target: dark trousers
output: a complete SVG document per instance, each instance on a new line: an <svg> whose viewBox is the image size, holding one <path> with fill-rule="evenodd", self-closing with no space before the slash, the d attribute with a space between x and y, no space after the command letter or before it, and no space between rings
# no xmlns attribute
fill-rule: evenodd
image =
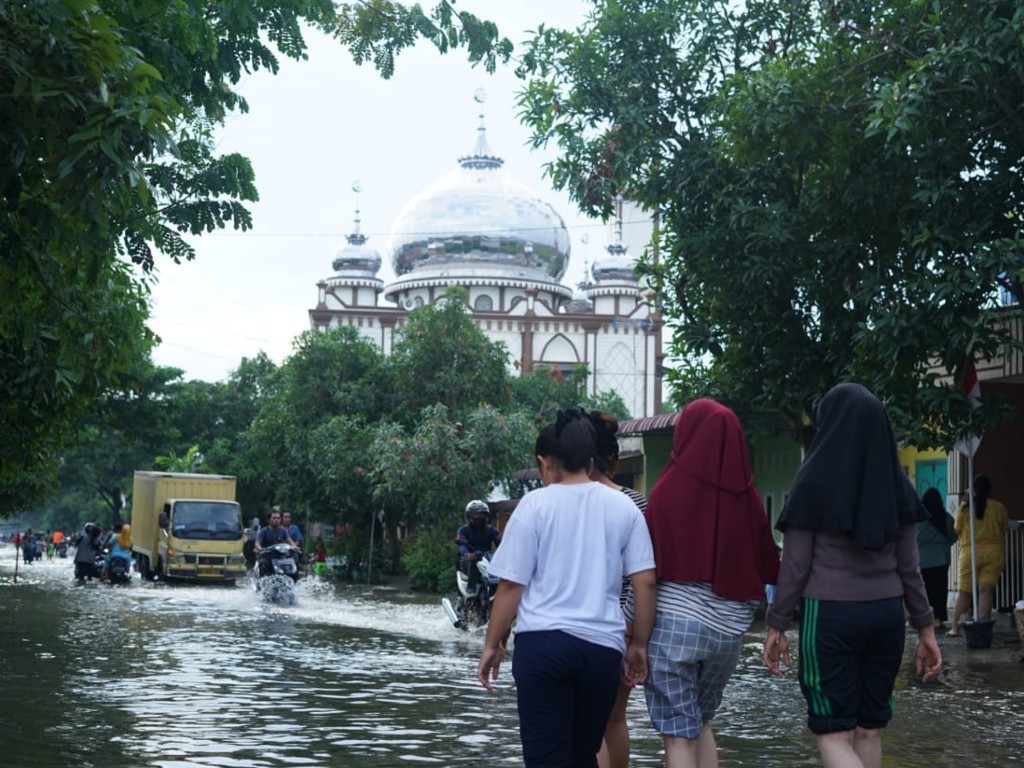
<svg viewBox="0 0 1024 768"><path fill-rule="evenodd" d="M929 603L933 610L936 620L945 622L948 618L947 606L948 596L948 578L949 564L945 565L927 568L922 568L921 571Z"/></svg>
<svg viewBox="0 0 1024 768"><path fill-rule="evenodd" d="M467 587L470 592L474 592L478 588L480 581L480 572L477 566L477 560L460 559L459 563L459 567L468 580Z"/></svg>
<svg viewBox="0 0 1024 768"><path fill-rule="evenodd" d="M618 650L588 642L561 631L543 631L516 634L513 658L513 675L516 685L521 738L525 768L594 768L607 721L617 694L622 657Z"/></svg>

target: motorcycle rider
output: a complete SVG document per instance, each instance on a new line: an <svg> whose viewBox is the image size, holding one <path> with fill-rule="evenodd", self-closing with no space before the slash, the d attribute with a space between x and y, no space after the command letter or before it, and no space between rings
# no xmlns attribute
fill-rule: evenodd
<svg viewBox="0 0 1024 768"><path fill-rule="evenodd" d="M466 523L458 529L455 540L458 548L458 569L468 577L467 594L470 598L476 595L479 589L480 573L475 563L484 554L497 548L501 541L501 532L490 524L490 510L487 504L480 500L472 500L466 505L465 514Z"/></svg>
<svg viewBox="0 0 1024 768"><path fill-rule="evenodd" d="M85 526L83 531L78 538L74 560L75 578L79 584L83 584L87 578L99 578L100 574L96 564L97 556L100 551L99 541L101 530L96 524L89 522Z"/></svg>
<svg viewBox="0 0 1024 768"><path fill-rule="evenodd" d="M303 537L298 526L292 522L292 514L290 510L284 509L281 512L281 526L286 532L290 541L298 548L292 553L297 567L299 566L301 558L301 552L303 541Z"/></svg>
<svg viewBox="0 0 1024 768"><path fill-rule="evenodd" d="M281 524L281 513L279 507L273 507L268 518L268 525L260 529L256 536L254 548L258 564L258 576L268 575L271 571L271 566L266 557L262 556L263 551L279 543L284 542L295 546L287 531Z"/></svg>
<svg viewBox="0 0 1024 768"><path fill-rule="evenodd" d="M115 558L122 558L129 568L132 561L132 550L131 527L129 523L123 523L115 526L116 536L111 539L110 548L105 560L105 569L103 577L108 579L111 562Z"/></svg>

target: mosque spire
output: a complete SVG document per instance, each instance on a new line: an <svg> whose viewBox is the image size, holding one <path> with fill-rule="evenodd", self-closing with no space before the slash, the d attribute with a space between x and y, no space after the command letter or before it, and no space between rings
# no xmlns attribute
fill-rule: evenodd
<svg viewBox="0 0 1024 768"><path fill-rule="evenodd" d="M614 227L613 242L606 246L606 250L611 256L616 257L624 256L628 248L623 245L623 208L624 200L621 194L615 197L615 222Z"/></svg>
<svg viewBox="0 0 1024 768"><path fill-rule="evenodd" d="M356 195L356 202L354 224L354 229L353 233L346 236L347 242L351 245L365 245L367 237L361 233L361 223L359 203L359 194L361 191L361 182L357 179L352 185L352 189Z"/></svg>
<svg viewBox="0 0 1024 768"><path fill-rule="evenodd" d="M459 163L463 168L472 169L497 169L503 165L504 160L496 155L492 155L487 142L483 105L486 100L486 94L483 88L479 88L474 93L474 100L481 105L479 117L480 122L477 132L477 139L473 154L458 158Z"/></svg>

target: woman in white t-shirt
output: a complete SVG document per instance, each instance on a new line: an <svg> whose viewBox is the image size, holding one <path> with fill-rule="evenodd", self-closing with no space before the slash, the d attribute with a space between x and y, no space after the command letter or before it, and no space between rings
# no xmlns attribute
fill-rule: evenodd
<svg viewBox="0 0 1024 768"><path fill-rule="evenodd" d="M620 671L635 685L647 677L647 645L654 616L655 586L653 550L644 518L628 496L590 479L589 472L596 445L593 427L581 411L560 411L557 420L543 429L536 442L536 453L544 487L522 497L504 532L503 541L492 560L491 572L500 578L477 677L489 691L496 680L513 619L517 622L512 674L516 684L524 766L554 765L594 768L606 723L617 693ZM619 601L623 574L631 577L637 606L631 643L626 647L625 624Z"/></svg>

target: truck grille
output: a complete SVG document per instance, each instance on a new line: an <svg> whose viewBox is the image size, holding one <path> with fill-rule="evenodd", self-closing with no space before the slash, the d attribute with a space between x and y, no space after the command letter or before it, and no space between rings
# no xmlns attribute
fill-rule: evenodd
<svg viewBox="0 0 1024 768"><path fill-rule="evenodd" d="M227 556L185 554L184 559L187 564L197 564L201 566L225 566L227 563Z"/></svg>

